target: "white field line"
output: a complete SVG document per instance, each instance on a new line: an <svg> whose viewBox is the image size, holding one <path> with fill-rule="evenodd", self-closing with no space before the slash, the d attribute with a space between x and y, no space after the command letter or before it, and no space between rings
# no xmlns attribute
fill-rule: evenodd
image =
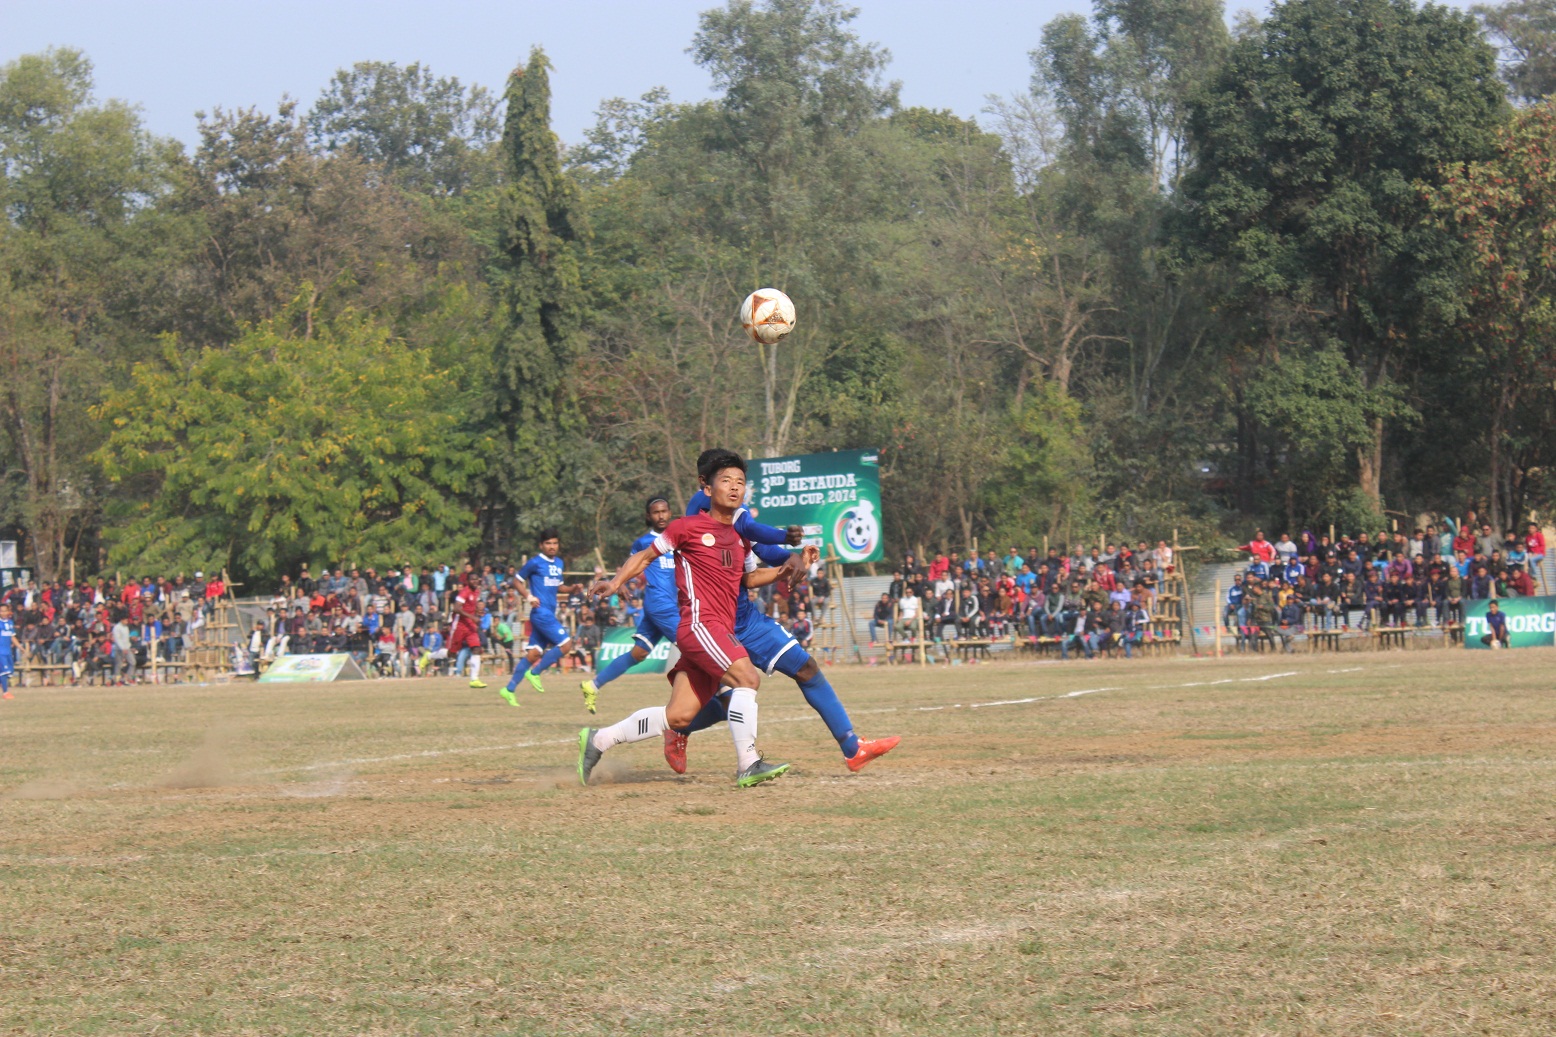
<svg viewBox="0 0 1556 1037"><path fill-rule="evenodd" d="M577 744L575 736L568 738L463 748L431 749L416 752L306 764L247 772L247 776L266 776L304 771L337 770L372 764L435 758L446 756L507 752L530 748ZM1080 689L1060 694L974 703L923 707L885 707L877 709L853 711L855 715L879 715L903 712L939 711L949 709L975 709L1058 701L1124 689L1117 686ZM1252 677L1232 678L1220 681L1148 686L1147 690L1194 687L1209 684L1268 681L1297 675L1297 670ZM767 724L807 722L813 719L813 713L768 719Z"/></svg>

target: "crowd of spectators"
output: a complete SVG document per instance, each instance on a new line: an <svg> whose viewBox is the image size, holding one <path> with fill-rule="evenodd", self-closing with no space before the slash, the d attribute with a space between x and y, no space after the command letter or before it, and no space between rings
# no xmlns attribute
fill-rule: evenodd
<svg viewBox="0 0 1556 1037"><path fill-rule="evenodd" d="M1012 546L1002 557L997 552L939 555L925 565L909 552L874 608L870 626L870 643L900 644L915 641L922 622L923 638L936 641L1021 637L1057 641L1062 657L1076 650L1091 658L1111 648L1122 648L1127 656L1149 636L1163 579L1175 571L1173 549L1162 540L1153 548L1143 540L1132 549L1126 544L1107 544L1101 547L1020 551Z"/></svg>
<svg viewBox="0 0 1556 1037"><path fill-rule="evenodd" d="M1235 575L1223 602L1223 624L1235 633L1238 648L1257 646L1259 641L1289 649L1293 635L1307 631L1370 629L1462 625L1465 601L1534 595L1539 589L1539 568L1545 554L1545 538L1532 521L1523 534L1497 533L1472 511L1462 520L1446 519L1411 531L1340 537L1337 541L1305 531L1297 541L1284 534L1271 543L1260 529L1241 549L1249 555L1247 571Z"/></svg>
<svg viewBox="0 0 1556 1037"><path fill-rule="evenodd" d="M129 579L122 585L110 578L87 581L20 582L6 589L0 597L12 606L16 633L14 648L16 662L57 668L73 682L129 684L135 682L152 662L173 663L183 660L190 633L202 627L211 615L216 601L228 594L224 580L198 572L192 577Z"/></svg>

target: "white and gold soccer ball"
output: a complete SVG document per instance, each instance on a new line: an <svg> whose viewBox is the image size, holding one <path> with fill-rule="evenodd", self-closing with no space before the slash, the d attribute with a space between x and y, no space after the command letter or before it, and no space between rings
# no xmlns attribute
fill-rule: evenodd
<svg viewBox="0 0 1556 1037"><path fill-rule="evenodd" d="M739 316L742 326L753 340L770 345L778 342L792 331L795 323L795 310L792 300L782 291L772 288L763 288L751 293L742 303Z"/></svg>

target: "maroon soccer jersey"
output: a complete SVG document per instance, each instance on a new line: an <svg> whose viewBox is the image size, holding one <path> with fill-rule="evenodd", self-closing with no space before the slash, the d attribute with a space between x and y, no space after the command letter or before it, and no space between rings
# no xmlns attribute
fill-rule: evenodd
<svg viewBox="0 0 1556 1037"><path fill-rule="evenodd" d="M707 512L675 519L654 542L661 554L675 553L676 559L678 599L682 621L719 626L732 631L735 625L736 607L745 571L748 544L731 526L718 522Z"/></svg>

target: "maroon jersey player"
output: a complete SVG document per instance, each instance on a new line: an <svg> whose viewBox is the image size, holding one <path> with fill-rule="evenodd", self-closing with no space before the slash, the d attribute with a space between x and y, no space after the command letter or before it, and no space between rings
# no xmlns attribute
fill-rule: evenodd
<svg viewBox="0 0 1556 1037"><path fill-rule="evenodd" d="M756 695L762 675L734 634L737 597L746 588L775 580L780 569L757 570L747 542L734 530L734 521L745 499L746 465L736 453L720 450L707 457L698 472L710 495L710 511L678 518L646 548L631 557L601 591L614 594L662 554L675 554L680 621L676 641L682 656L671 672L672 693L667 707L644 710L609 728L581 730L578 772L584 783L603 752L619 742L661 737L665 727L686 727L723 683L732 687L728 721L737 756L737 785L745 788L782 775L790 765L763 762L756 749L758 713Z"/></svg>
<svg viewBox="0 0 1556 1037"><path fill-rule="evenodd" d="M468 656L469 665L470 687L481 688L487 687L480 679L482 652L480 621L485 612L485 606L480 586L480 577L472 572L466 574L462 585L454 595L453 604L454 620L448 644L448 650L456 653L461 662ZM456 663L456 673L459 667Z"/></svg>

